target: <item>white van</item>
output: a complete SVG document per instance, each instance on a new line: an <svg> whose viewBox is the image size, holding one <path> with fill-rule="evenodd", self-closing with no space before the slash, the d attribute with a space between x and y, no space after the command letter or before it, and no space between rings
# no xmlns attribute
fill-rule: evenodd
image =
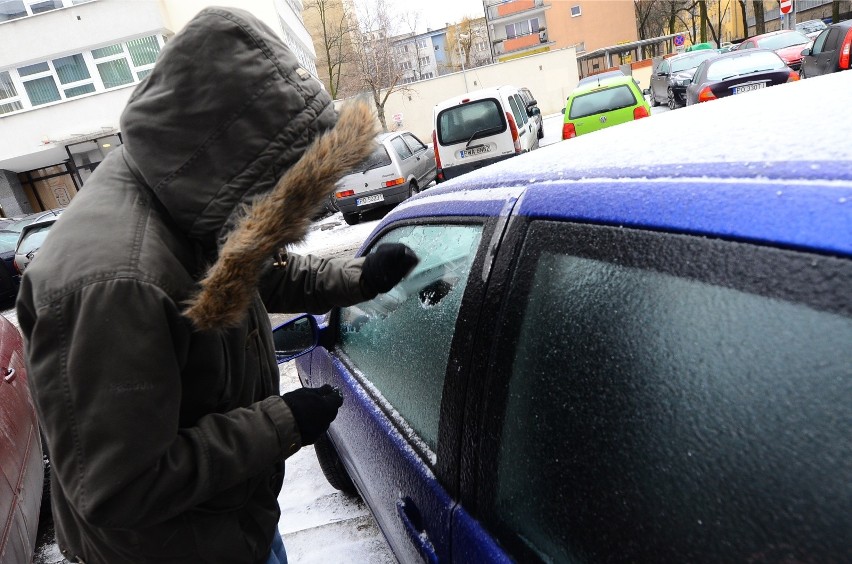
<svg viewBox="0 0 852 564"><path fill-rule="evenodd" d="M459 95L437 104L434 109L433 142L438 170L438 181L446 180L510 157L538 148L538 123L534 118L541 113L536 106L527 104L517 87L505 85L500 87L483 89Z"/></svg>

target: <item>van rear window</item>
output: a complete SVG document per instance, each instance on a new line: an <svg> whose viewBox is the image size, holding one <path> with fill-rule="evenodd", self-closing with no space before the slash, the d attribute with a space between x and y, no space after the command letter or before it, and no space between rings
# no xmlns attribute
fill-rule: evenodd
<svg viewBox="0 0 852 564"><path fill-rule="evenodd" d="M502 132L506 129L506 121L498 102L493 99L485 99L449 108L439 113L437 121L437 134L440 145L449 145L462 142L467 142L472 138L481 137Z"/></svg>
<svg viewBox="0 0 852 564"><path fill-rule="evenodd" d="M570 107L569 119L577 119L614 110L632 106L637 103L636 98L630 88L626 85L620 85L615 87L592 91L592 92L575 97Z"/></svg>

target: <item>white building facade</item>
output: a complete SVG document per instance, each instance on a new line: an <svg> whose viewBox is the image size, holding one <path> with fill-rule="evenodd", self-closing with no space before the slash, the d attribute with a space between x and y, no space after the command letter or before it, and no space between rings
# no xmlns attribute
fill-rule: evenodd
<svg viewBox="0 0 852 564"><path fill-rule="evenodd" d="M102 159L122 143L118 119L133 89L151 70L161 49L198 11L209 5L230 5L249 10L275 30L294 51L304 67L316 75L312 42L295 10L301 8L300 0L245 0L239 1L157 0L0 0L0 204L4 216L15 216L67 205Z"/></svg>

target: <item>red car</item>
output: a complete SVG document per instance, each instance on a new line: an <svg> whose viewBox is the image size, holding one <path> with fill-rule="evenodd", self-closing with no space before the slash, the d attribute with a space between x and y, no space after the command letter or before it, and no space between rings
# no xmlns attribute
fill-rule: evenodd
<svg viewBox="0 0 852 564"><path fill-rule="evenodd" d="M27 383L23 340L17 328L4 317L0 315L0 371L3 377L0 383L0 486L0 564L31 562L35 546L44 481L44 468L40 435L34 406Z"/></svg>
<svg viewBox="0 0 852 564"><path fill-rule="evenodd" d="M752 37L745 40L740 44L737 50L742 50L756 48L770 49L777 53L791 69L798 71L802 62L802 51L812 46L813 41L803 34L797 31L791 30L783 30L763 34Z"/></svg>

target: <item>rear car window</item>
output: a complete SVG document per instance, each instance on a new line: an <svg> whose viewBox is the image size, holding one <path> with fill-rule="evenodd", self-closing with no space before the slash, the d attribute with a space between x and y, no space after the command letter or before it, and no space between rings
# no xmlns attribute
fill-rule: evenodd
<svg viewBox="0 0 852 564"><path fill-rule="evenodd" d="M53 222L37 227L27 233L21 241L16 253L25 255L31 251L39 249L47 236Z"/></svg>
<svg viewBox="0 0 852 564"><path fill-rule="evenodd" d="M636 104L636 98L628 85L620 85L613 87L594 91L584 94L576 96L572 102L569 114L569 119L577 119L597 114L632 106Z"/></svg>
<svg viewBox="0 0 852 564"><path fill-rule="evenodd" d="M728 78L759 71L770 70L778 70L782 69L786 66L782 59L777 55L771 52L752 51L748 55L722 59L717 61L710 62L706 75L706 79L710 81L720 81Z"/></svg>
<svg viewBox="0 0 852 564"><path fill-rule="evenodd" d="M505 130L507 124L496 99L484 99L477 101L449 108L439 113L437 121L437 133L440 144L448 145L467 141L473 137L499 133Z"/></svg>
<svg viewBox="0 0 852 564"><path fill-rule="evenodd" d="M362 172L390 165L392 162L385 147L383 145L379 145L365 162L351 172Z"/></svg>
<svg viewBox="0 0 852 564"><path fill-rule="evenodd" d="M673 73L695 68L704 60L718 56L717 52L713 50L709 50L707 51L701 52L691 56L676 60L671 63Z"/></svg>
<svg viewBox="0 0 852 564"><path fill-rule="evenodd" d="M793 32L776 35L765 38L759 41L759 47L767 49L777 50L795 45L799 45L809 43L810 41L806 36L800 33L793 31Z"/></svg>

